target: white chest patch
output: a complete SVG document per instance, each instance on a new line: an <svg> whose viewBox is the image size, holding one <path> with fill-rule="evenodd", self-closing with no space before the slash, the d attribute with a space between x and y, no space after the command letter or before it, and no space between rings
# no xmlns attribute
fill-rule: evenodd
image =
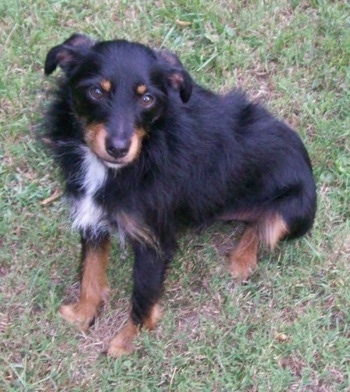
<svg viewBox="0 0 350 392"><path fill-rule="evenodd" d="M104 183L107 175L107 169L87 147L86 150L84 148L84 161L82 169L83 182L84 196L78 199L74 198L71 199L71 207L72 229L84 232L91 231L92 235L97 235L99 231L108 230L108 220L105 212L102 207L97 204L94 200L94 196Z"/></svg>

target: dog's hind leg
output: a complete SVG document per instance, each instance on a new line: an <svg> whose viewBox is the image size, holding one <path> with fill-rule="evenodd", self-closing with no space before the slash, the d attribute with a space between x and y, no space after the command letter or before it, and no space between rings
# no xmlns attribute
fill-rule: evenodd
<svg viewBox="0 0 350 392"><path fill-rule="evenodd" d="M250 275L257 267L257 256L259 244L262 243L273 249L279 240L283 239L288 233L288 226L282 217L277 213L274 214L266 213L261 215L257 221L248 224L240 240L238 245L229 255L229 266L234 279L239 282L247 280Z"/></svg>
<svg viewBox="0 0 350 392"><path fill-rule="evenodd" d="M110 240L108 235L104 235L97 238L89 239L82 235L82 272L79 302L70 304L63 305L59 308L59 312L64 319L77 325L80 330L87 331L97 313L99 305L107 298L108 292L108 285L106 272L110 247Z"/></svg>
<svg viewBox="0 0 350 392"><path fill-rule="evenodd" d="M249 224L245 229L240 240L238 246L234 250L230 252L229 257L229 267L232 275L235 281L241 282L247 280L250 274L256 269L257 265L257 255L259 242L260 242L256 225Z"/></svg>

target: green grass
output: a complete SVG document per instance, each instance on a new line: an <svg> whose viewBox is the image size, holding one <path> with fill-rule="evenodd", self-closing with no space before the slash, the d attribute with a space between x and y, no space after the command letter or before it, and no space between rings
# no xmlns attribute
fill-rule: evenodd
<svg viewBox="0 0 350 392"><path fill-rule="evenodd" d="M0 271L0 391L328 391L349 391L350 359L350 123L350 7L346 1L306 0L237 1L182 0L138 1L77 1L9 0L0 4ZM109 274L113 291L110 303L87 335L81 334L58 318L56 310L62 300L75 295L79 247L76 234L70 232L66 209L60 200L44 207L39 203L60 188L57 171L35 140L35 132L48 99L47 92L52 83L44 78L42 68L47 51L77 30L102 39L117 37L141 41L155 47L163 46L177 52L196 80L218 91L224 91L237 85L249 91L251 97L263 100L270 109L297 129L309 149L318 186L319 208L312 236L282 246L272 254L262 253L258 270L246 286L235 287L225 267L223 249L236 238L236 229L219 225L200 235L189 232L181 241L181 248L168 275L163 303L164 316L155 333L139 335L136 354L116 361L101 355L111 337L126 319L131 287L131 258L120 255L116 244Z"/></svg>

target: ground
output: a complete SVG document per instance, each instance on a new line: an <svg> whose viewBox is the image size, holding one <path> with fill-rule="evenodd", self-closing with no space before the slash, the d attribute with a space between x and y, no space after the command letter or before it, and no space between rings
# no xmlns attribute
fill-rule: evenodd
<svg viewBox="0 0 350 392"><path fill-rule="evenodd" d="M0 5L0 211L0 391L199 391L349 391L350 358L349 354L350 252L350 93L350 52L349 5L347 1L305 0L237 1L182 0L120 1L77 1L9 0ZM42 112L47 104L54 78L43 77L43 64L47 51L78 30L99 39L124 38L175 51L197 81L217 91L226 91L234 85L247 90L251 98L263 101L275 115L285 120L299 132L310 153L318 190L318 213L312 234L300 240L283 244L272 253L262 250L258 269L247 284L236 286L227 270L225 254L230 244L234 244L241 227L229 225L218 225L199 233L187 232L180 241L181 246L167 277L162 320L154 332L141 334L137 340L135 354L116 361L103 355L109 340L125 322L130 298L132 261L128 252L121 252L116 241L109 276L112 290L109 301L88 333L81 333L62 321L57 312L60 303L77 295L79 245L78 236L70 231L67 211L62 201L59 173L35 139Z"/></svg>

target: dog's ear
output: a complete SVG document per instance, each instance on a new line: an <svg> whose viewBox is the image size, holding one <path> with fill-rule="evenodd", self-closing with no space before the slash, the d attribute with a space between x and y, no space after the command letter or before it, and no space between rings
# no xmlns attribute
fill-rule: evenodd
<svg viewBox="0 0 350 392"><path fill-rule="evenodd" d="M67 75L71 69L76 65L79 59L87 53L90 48L94 45L94 41L88 37L84 35L80 34L74 34L61 44L50 49L46 57L44 69L46 75L50 75L59 65Z"/></svg>
<svg viewBox="0 0 350 392"><path fill-rule="evenodd" d="M184 103L188 102L191 96L192 92L193 84L192 79L188 72L184 68L181 62L177 56L173 53L169 51L165 50L159 50L155 52L158 59L165 67L167 80L171 87L179 91L180 97Z"/></svg>

